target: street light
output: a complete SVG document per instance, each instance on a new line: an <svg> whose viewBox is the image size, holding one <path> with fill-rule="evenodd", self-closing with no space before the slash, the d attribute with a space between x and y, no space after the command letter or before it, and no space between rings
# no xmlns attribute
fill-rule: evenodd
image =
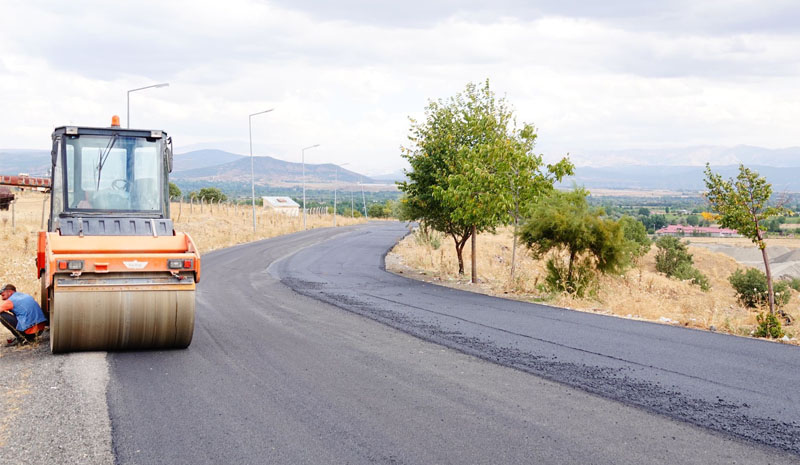
<svg viewBox="0 0 800 465"><path fill-rule="evenodd" d="M127 113L126 120L127 128L130 128L130 94L133 92L139 91L151 88L169 87L169 83L160 83L158 84L132 89L127 91Z"/></svg>
<svg viewBox="0 0 800 465"><path fill-rule="evenodd" d="M256 233L256 222L255 203L254 180L254 162L252 146L252 117L258 115L270 112L274 110L274 108L255 113L249 115L249 138L250 146L251 168L251 188L252 210L253 232Z"/></svg>
<svg viewBox="0 0 800 465"><path fill-rule="evenodd" d="M304 148L301 150L302 172L303 199L303 222L304 230L307 229L306 222L306 199L305 176L304 152L309 149L315 148L320 146L320 144L316 144Z"/></svg>
<svg viewBox="0 0 800 465"><path fill-rule="evenodd" d="M336 227L337 199L337 193L338 175L339 167L348 165L351 163L343 163L345 164L337 165L335 178L334 189L334 201L333 222L333 226Z"/></svg>
<svg viewBox="0 0 800 465"><path fill-rule="evenodd" d="M359 182L360 187L361 185L362 200L364 208L364 215L366 220L368 220L367 209L365 198L365 196L362 182ZM360 180L363 181L363 180L364 179Z"/></svg>

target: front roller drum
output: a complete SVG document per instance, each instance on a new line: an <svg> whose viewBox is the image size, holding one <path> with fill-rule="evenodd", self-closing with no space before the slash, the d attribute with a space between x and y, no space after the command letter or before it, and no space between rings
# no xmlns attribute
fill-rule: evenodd
<svg viewBox="0 0 800 465"><path fill-rule="evenodd" d="M56 288L53 293L50 312L51 352L56 353L76 351L184 348L189 346L193 337L195 306L195 290L143 290L137 289L87 290Z"/></svg>

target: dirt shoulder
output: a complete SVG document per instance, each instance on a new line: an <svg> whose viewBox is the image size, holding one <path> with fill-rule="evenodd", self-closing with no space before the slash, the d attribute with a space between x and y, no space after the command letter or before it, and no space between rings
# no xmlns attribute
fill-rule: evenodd
<svg viewBox="0 0 800 465"><path fill-rule="evenodd" d="M711 250L707 247L691 247L695 265L709 278L711 289L705 292L687 282L667 278L655 270L655 247L632 269L621 275L607 275L600 277L597 292L593 297L580 299L562 295L549 295L540 289L545 275L544 261L532 259L524 247L518 246L515 279L510 278L512 236L509 230L504 229L495 234L483 234L478 237L478 284L472 284L467 276L457 275L457 261L452 242L443 237L432 243L419 240L417 235L411 234L395 246L386 257L386 270L408 277L454 288L501 297L629 318L716 331L748 337L756 326L756 312L741 305L728 281L730 274L743 266L731 257ZM794 291L791 301L785 309L797 322L800 299ZM800 334L796 325L789 325L784 328L789 343L797 344L797 338ZM469 275L470 248L466 246L464 258Z"/></svg>
<svg viewBox="0 0 800 465"><path fill-rule="evenodd" d="M0 364L3 368L0 388L5 393L0 398L0 454L8 463L31 464L56 463L109 464L114 462L111 446L111 429L106 400L108 373L105 354L100 352L71 354L55 356L50 354L49 337L46 332L39 342L30 345L0 349Z"/></svg>

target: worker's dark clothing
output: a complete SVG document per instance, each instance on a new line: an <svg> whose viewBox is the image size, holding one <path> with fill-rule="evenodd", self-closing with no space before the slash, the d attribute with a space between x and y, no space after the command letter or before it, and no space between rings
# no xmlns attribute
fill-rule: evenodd
<svg viewBox="0 0 800 465"><path fill-rule="evenodd" d="M15 314L11 312L6 311L4 312L0 312L0 322L19 340L26 340L30 341L35 338L35 334L26 334L22 332L17 329L18 320Z"/></svg>

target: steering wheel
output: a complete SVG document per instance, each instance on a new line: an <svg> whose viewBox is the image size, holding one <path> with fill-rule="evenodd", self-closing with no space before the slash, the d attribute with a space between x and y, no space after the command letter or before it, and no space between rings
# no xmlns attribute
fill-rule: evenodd
<svg viewBox="0 0 800 465"><path fill-rule="evenodd" d="M125 179L119 178L121 179L115 179L111 184L112 188L116 189L117 190L126 190L129 184L129 181Z"/></svg>

